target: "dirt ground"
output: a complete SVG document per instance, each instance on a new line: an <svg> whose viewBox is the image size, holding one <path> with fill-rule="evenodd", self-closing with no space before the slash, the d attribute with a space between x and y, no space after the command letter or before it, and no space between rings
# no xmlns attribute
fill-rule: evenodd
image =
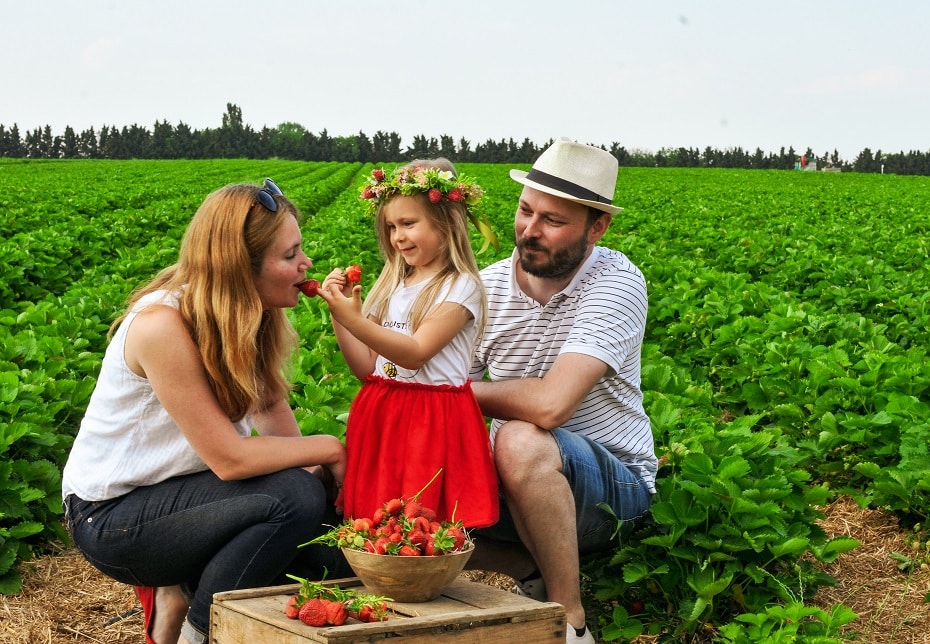
<svg viewBox="0 0 930 644"><path fill-rule="evenodd" d="M930 591L930 572L925 565L908 573L899 569L894 553L914 558L894 517L881 511L860 509L853 501L843 498L827 507L823 527L830 536L850 536L863 542L860 547L824 568L840 582L837 587L822 589L814 599L815 604L826 609L841 602L858 614L858 619L847 629L859 633L856 641L871 644L922 644L930 641L930 606L922 600ZM64 549L23 564L24 589L17 596L0 596L0 641L4 644L40 644L75 643L144 644L142 613L132 588L110 580L95 570L74 549ZM472 571L465 573L470 579L509 589L513 581L506 576ZM647 644L652 638L638 638L637 643Z"/></svg>

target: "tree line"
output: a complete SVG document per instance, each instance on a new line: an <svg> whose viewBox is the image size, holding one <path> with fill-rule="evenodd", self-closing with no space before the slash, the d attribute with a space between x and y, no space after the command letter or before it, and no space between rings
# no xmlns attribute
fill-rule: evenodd
<svg viewBox="0 0 930 644"><path fill-rule="evenodd" d="M149 159L278 158L294 160L378 163L444 156L455 162L531 164L551 141L539 145L525 137L520 143L513 139L475 143L463 138L414 136L411 144L404 148L397 132L376 132L371 138L363 132L348 136L331 136L326 129L316 135L299 124L290 122L257 130L244 123L240 108L229 102L220 127L196 130L183 123L173 126L166 121L157 121L151 130L140 125L91 127L78 133L68 125L60 136L52 133L50 125L20 134L17 124L8 127L0 123L0 157L51 159ZM818 168L861 172L930 175L930 152L911 151L887 154L865 148L851 162L841 159L836 150L818 155L810 147L801 154L792 147L782 147L777 153L765 152L758 147L752 152L741 147L720 150L715 148L663 148L656 152L627 148L616 141L607 146L594 143L616 155L621 166L704 167L759 169L795 169L803 156L806 162L816 162Z"/></svg>

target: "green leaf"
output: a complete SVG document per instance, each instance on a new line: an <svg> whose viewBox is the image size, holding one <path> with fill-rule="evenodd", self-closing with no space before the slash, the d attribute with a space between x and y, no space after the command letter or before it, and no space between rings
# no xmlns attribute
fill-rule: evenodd
<svg viewBox="0 0 930 644"><path fill-rule="evenodd" d="M809 539L798 537L789 538L780 543L769 544L767 549L776 557L782 557L790 555L799 556L807 550L809 543Z"/></svg>

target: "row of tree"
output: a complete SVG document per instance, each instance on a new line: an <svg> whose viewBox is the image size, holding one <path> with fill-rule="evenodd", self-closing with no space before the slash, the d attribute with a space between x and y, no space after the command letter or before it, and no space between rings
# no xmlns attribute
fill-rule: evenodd
<svg viewBox="0 0 930 644"><path fill-rule="evenodd" d="M512 139L474 144L464 138L415 136L411 145L403 149L401 138L397 133L379 131L371 137L360 131L357 135L332 137L325 129L316 135L297 123L289 122L256 130L243 122L241 108L228 103L220 128L196 130L183 123L173 126L166 121L156 122L152 130L139 126L103 126L98 132L92 127L77 134L69 125L62 135L53 135L50 125L21 134L16 123L9 128L0 123L0 157L58 159L131 159L277 158L312 161L369 162L398 162L412 159L444 156L455 162L500 163L532 163L549 143L538 146L527 138L518 143ZM616 156L622 166L709 167L758 169L794 169L803 155L807 161L816 161L819 168L833 168L845 171L930 175L930 152L911 151L888 154L866 148L850 163L841 159L836 150L818 156L809 148L801 155L792 147L768 154L757 147L753 153L740 147L720 150L708 146L702 151L695 148L664 148L656 152L629 150L615 141L607 149Z"/></svg>

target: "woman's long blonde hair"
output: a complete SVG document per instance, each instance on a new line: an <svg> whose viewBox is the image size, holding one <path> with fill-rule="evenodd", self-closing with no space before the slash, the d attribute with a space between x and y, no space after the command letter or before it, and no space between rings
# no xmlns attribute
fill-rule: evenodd
<svg viewBox="0 0 930 644"><path fill-rule="evenodd" d="M177 263L164 269L150 282L131 294L127 310L111 327L111 333L142 296L162 289L180 296L179 311L200 353L211 386L221 406L235 423L251 412L262 410L290 392L286 369L297 343L297 335L283 309L264 310L254 280L286 217L300 218L296 207L282 195L275 195L278 211L273 213L257 202L258 186L246 184L224 186L210 194L196 212L183 237Z"/></svg>
<svg viewBox="0 0 930 644"><path fill-rule="evenodd" d="M432 204L426 192L420 192L407 197L421 200L428 208L433 225L439 230L443 241L442 252L445 264L436 277L420 291L411 308L411 328L414 332L432 310L442 303L437 299L443 287L451 283L460 274L467 274L474 279L481 295L480 305L482 313L478 328L478 336L482 333L486 317L487 299L469 236L467 207L464 203L445 200ZM402 282L412 269L391 244L390 231L382 214L384 205L389 199L379 206L375 219L375 228L380 250L385 262L384 267L363 304L363 314L382 321L386 315L391 295ZM434 168L457 175L454 165L448 159L441 157L435 159L413 160L404 167L411 168Z"/></svg>

